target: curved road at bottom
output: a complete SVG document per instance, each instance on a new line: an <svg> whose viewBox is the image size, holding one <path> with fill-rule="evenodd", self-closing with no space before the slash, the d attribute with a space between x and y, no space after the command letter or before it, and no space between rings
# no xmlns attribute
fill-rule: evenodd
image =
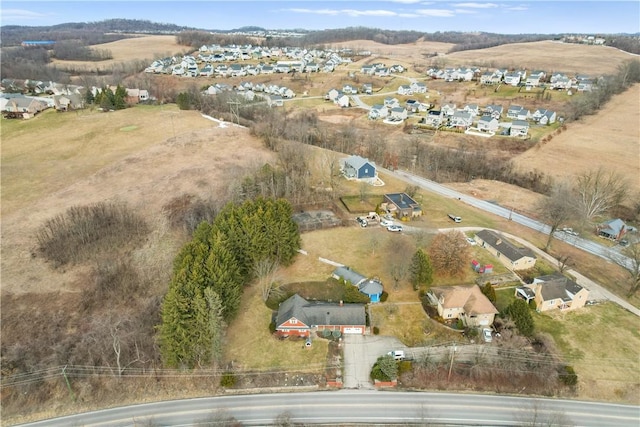
<svg viewBox="0 0 640 427"><path fill-rule="evenodd" d="M221 415L232 416L244 425L268 425L287 411L292 422L311 424L364 423L389 424L395 423L424 424L435 422L450 425L479 425L508 426L530 424L535 421L537 425L606 426L638 426L640 421L640 407L636 406L555 399L537 399L507 396L422 392L341 390L329 391L225 396L158 402L102 410L25 424L32 427L69 426L130 426L142 423L165 426L191 426L219 419Z"/></svg>

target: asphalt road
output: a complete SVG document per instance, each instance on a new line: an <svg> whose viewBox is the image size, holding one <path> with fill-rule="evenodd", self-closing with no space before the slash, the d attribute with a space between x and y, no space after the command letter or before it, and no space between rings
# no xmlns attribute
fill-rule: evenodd
<svg viewBox="0 0 640 427"><path fill-rule="evenodd" d="M548 235L551 228L547 225L506 208L493 203L477 199L467 195L448 188L433 181L418 176L405 171L392 171L384 169L384 171L401 179L406 182L418 185L422 188L439 194L446 197L456 198L469 205L504 218L511 218L512 221ZM610 263L613 257L622 260L629 268L632 265L631 260L618 252L592 241L575 236L570 235L557 230L554 234L555 238L575 247L604 259Z"/></svg>
<svg viewBox="0 0 640 427"><path fill-rule="evenodd" d="M435 422L450 425L481 425L502 426L521 425L534 421L539 425L552 425L637 427L640 420L640 407L635 406L553 399L536 399L488 395L438 393L343 390L337 391L226 396L150 403L103 410L26 424L33 427L70 426L129 426L147 423L151 425L172 426L198 425L206 420L211 421L221 414L233 416L244 425L269 425L279 416L287 412L293 422L313 424L363 423L389 424L394 423L415 423L424 424Z"/></svg>

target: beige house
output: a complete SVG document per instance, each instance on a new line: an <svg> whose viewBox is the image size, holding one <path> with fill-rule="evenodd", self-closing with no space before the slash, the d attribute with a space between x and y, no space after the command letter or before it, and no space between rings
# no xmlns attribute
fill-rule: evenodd
<svg viewBox="0 0 640 427"><path fill-rule="evenodd" d="M446 320L461 319L466 327L485 326L491 325L498 310L482 292L477 285L461 285L459 286L452 286L436 287L432 288L430 292L432 300L437 301L437 309L439 316Z"/></svg>
<svg viewBox="0 0 640 427"><path fill-rule="evenodd" d="M494 231L488 230L481 230L476 234L475 239L479 246L483 247L495 256L503 265L512 270L525 270L534 267L536 262L536 256L530 249L517 246L510 242Z"/></svg>
<svg viewBox="0 0 640 427"><path fill-rule="evenodd" d="M541 276L534 279L533 283L520 287L516 288L516 296L529 301L533 299L536 305L536 311L541 312L555 309L566 310L572 310L580 308L584 306L589 296L589 291L568 278L558 273L550 275Z"/></svg>

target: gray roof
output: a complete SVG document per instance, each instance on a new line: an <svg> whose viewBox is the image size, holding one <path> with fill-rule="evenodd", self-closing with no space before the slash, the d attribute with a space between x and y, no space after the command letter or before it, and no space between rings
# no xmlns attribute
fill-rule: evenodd
<svg viewBox="0 0 640 427"><path fill-rule="evenodd" d="M334 269L333 275L350 283L356 286L367 279L366 277L346 266L342 266Z"/></svg>
<svg viewBox="0 0 640 427"><path fill-rule="evenodd" d="M363 166L366 164L369 164L375 167L374 163L369 161L369 160L362 157L360 156L354 155L345 159L344 162L345 166L347 165L357 170L358 170Z"/></svg>
<svg viewBox="0 0 640 427"><path fill-rule="evenodd" d="M535 278L536 282L542 282L543 284L541 288L543 299L546 300L560 298L567 301L572 299L571 295L575 295L584 288L572 280L561 274L556 272L556 273Z"/></svg>
<svg viewBox="0 0 640 427"><path fill-rule="evenodd" d="M278 312L276 319L276 326L281 325L293 317L294 317L309 327L320 325L365 325L365 309L363 304L337 304L317 302L317 303L308 301L296 294L293 296L281 303Z"/></svg>
<svg viewBox="0 0 640 427"><path fill-rule="evenodd" d="M611 234L618 235L621 231L625 229L626 225L625 224L622 220L618 218L619 219L615 219L607 221L601 224L601 231L606 231L610 233Z"/></svg>
<svg viewBox="0 0 640 427"><path fill-rule="evenodd" d="M371 279L361 283L358 287L359 291L367 295L377 295L382 294L383 290L383 285L379 280Z"/></svg>
<svg viewBox="0 0 640 427"><path fill-rule="evenodd" d="M516 246L493 231L484 229L475 234L475 235L512 261L517 261L526 256L533 258L536 258L532 251L526 248L521 248Z"/></svg>
<svg viewBox="0 0 640 427"><path fill-rule="evenodd" d="M389 193L384 195L394 203L397 207L401 209L405 209L419 206L419 204L408 195L405 193Z"/></svg>

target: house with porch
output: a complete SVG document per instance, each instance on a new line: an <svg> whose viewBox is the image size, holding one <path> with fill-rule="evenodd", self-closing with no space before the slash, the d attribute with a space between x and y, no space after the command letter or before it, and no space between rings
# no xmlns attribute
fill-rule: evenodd
<svg viewBox="0 0 640 427"><path fill-rule="evenodd" d="M280 304L275 319L275 332L278 336L285 337L291 336L308 337L315 331L338 331L342 334L359 334L363 335L366 331L366 323L365 306L361 304L352 304L317 302L309 302L297 294L295 294Z"/></svg>
<svg viewBox="0 0 640 427"><path fill-rule="evenodd" d="M424 120L424 124L435 127L440 127L442 125L444 118L442 111L438 110L429 110Z"/></svg>
<svg viewBox="0 0 640 427"><path fill-rule="evenodd" d="M534 278L532 283L516 288L515 296L524 299L528 302L531 300L535 301L537 311L541 312L555 309L566 310L574 310L583 307L588 299L589 291L585 288L579 285L574 281L559 273L542 276Z"/></svg>
<svg viewBox="0 0 640 427"><path fill-rule="evenodd" d="M608 220L596 226L596 232L598 236L606 238L612 240L617 241L621 239L627 232L633 230L633 227L628 227L622 219L617 218L617 219Z"/></svg>
<svg viewBox="0 0 640 427"><path fill-rule="evenodd" d="M475 234L475 239L478 245L484 248L496 257L503 265L512 270L524 270L535 267L536 257L532 250L524 247L519 247L509 241L495 231L484 229Z"/></svg>
<svg viewBox="0 0 640 427"><path fill-rule="evenodd" d="M466 285L434 287L428 293L429 299L437 305L438 314L444 321L453 321L458 319L462 320L463 324L468 327L473 327L488 326L493 324L495 317L499 312L487 297L482 292L478 285Z"/></svg>
<svg viewBox="0 0 640 427"><path fill-rule="evenodd" d="M527 135L530 127L528 122L523 120L514 120L511 124L509 134L513 137L523 137Z"/></svg>
<svg viewBox="0 0 640 427"><path fill-rule="evenodd" d="M489 115L484 115L478 120L477 125L478 130L489 133L491 132L495 132L498 130L499 124L498 120Z"/></svg>

